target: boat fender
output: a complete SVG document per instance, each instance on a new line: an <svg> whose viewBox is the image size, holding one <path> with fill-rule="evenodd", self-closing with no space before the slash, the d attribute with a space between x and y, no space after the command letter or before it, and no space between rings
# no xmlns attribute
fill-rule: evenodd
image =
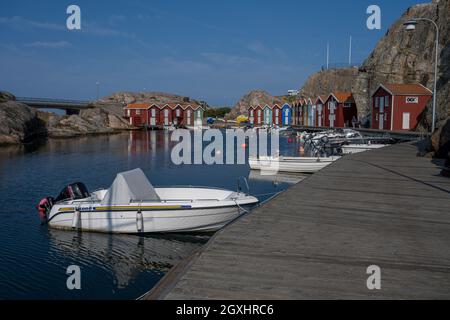
<svg viewBox="0 0 450 320"><path fill-rule="evenodd" d="M77 208L73 215L72 226L72 228L78 230L80 228L81 220L81 213L79 209Z"/></svg>
<svg viewBox="0 0 450 320"><path fill-rule="evenodd" d="M137 212L136 219L136 223L137 231L139 232L143 232L144 230L144 226L143 215L141 211L140 210Z"/></svg>

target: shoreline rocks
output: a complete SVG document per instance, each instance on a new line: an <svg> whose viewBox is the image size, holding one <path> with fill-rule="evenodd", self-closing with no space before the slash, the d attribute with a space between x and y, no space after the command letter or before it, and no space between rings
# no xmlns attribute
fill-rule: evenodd
<svg viewBox="0 0 450 320"><path fill-rule="evenodd" d="M5 92L0 92L0 145L19 144L28 142L38 137L46 136L46 127L44 122L37 117L37 112L35 109L31 108L24 104L16 102L15 98L12 94Z"/></svg>
<svg viewBox="0 0 450 320"><path fill-rule="evenodd" d="M40 137L57 138L71 138L90 135L98 135L119 133L123 131L134 130L139 129L129 124L127 120L123 118L123 108L125 104L137 102L146 103L184 103L194 101L208 108L207 103L200 101L192 100L188 97L184 97L165 93L155 93L151 92L147 93L117 93L99 100L95 102L88 108L81 110L78 115L58 115L54 113L42 111L17 102L15 98L11 93L5 92L0 92L0 120L2 124L0 128L0 145L9 145L20 144L31 142L35 139Z"/></svg>

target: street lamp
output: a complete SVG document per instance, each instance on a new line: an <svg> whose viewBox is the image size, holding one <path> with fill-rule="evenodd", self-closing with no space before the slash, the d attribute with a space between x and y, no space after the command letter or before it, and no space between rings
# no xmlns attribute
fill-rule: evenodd
<svg viewBox="0 0 450 320"><path fill-rule="evenodd" d="M97 100L99 100L99 88L100 82L98 81L96 82L97 96Z"/></svg>
<svg viewBox="0 0 450 320"><path fill-rule="evenodd" d="M439 28L437 24L433 20L425 18L413 18L404 23L405 29L408 31L413 31L416 29L416 25L421 21L425 21L430 22L435 26L436 31L435 52L436 50L435 61L434 83L433 100L433 104L432 127L432 133L434 133L436 124L436 110L437 88L438 67L439 51Z"/></svg>

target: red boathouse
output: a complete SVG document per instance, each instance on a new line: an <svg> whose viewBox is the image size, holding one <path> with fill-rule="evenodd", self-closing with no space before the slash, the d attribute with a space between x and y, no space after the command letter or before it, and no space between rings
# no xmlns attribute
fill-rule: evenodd
<svg viewBox="0 0 450 320"><path fill-rule="evenodd" d="M432 99L432 91L420 84L381 84L372 96L372 129L400 131L403 130L412 130L416 128L420 119L419 119L427 104Z"/></svg>
<svg viewBox="0 0 450 320"><path fill-rule="evenodd" d="M355 101L352 93L348 92L339 92L335 93L331 93L325 102L325 122L323 126L333 128L338 128L351 127L353 118L357 119L357 109Z"/></svg>

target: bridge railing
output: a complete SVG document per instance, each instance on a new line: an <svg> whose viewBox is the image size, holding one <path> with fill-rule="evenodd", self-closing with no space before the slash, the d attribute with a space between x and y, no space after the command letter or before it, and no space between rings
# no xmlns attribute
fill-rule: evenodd
<svg viewBox="0 0 450 320"><path fill-rule="evenodd" d="M21 97L16 97L16 101L21 102L30 101L28 102L51 103L71 104L77 104L82 105L86 104L86 105L91 103L91 101L81 100L71 100L63 99L45 98L41 98Z"/></svg>

